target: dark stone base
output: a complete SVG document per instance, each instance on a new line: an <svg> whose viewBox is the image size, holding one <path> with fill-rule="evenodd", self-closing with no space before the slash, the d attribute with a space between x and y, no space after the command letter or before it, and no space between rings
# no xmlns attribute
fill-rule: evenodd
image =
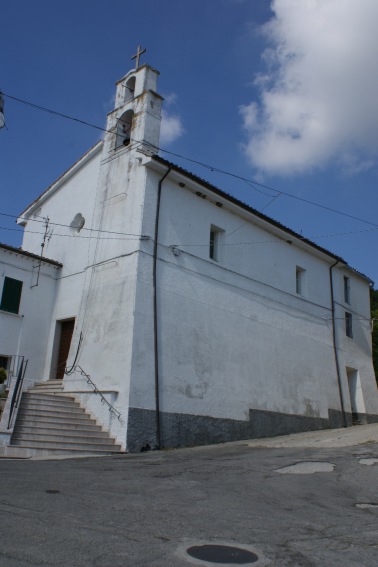
<svg viewBox="0 0 378 567"><path fill-rule="evenodd" d="M249 421L243 421L174 413L160 413L161 448L171 448L206 445L246 439L270 437L315 430L340 428L345 426L341 411L330 409L328 418L311 417L254 409L249 411ZM127 451L136 452L157 448L155 411L135 408L129 408L127 440ZM378 423L378 415L366 415L366 423ZM352 426L352 414L346 414L347 426Z"/></svg>
<svg viewBox="0 0 378 567"><path fill-rule="evenodd" d="M369 424L378 423L378 415L370 414L365 414L366 419L366 423Z"/></svg>

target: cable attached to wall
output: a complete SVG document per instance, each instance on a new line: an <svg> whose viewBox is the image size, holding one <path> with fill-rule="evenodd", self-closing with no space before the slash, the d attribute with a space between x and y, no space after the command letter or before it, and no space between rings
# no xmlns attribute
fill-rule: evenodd
<svg viewBox="0 0 378 567"><path fill-rule="evenodd" d="M71 367L72 368L66 368L64 372L66 376L67 375L71 375L74 371L79 354L79 353L83 339L83 335L84 336L82 332L80 332L80 336L78 345L74 361Z"/></svg>

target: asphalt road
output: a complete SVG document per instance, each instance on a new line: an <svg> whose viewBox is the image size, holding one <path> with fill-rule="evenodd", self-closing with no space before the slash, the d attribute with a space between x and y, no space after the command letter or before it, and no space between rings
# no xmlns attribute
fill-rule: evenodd
<svg viewBox="0 0 378 567"><path fill-rule="evenodd" d="M294 567L375 567L378 563L378 443L369 442L347 447L258 447L240 442L235 444L100 458L40 461L0 460L1 493L0 498L1 524L0 567L127 567L131 566L188 567L196 562L186 552L187 547L215 543L252 549L259 559L255 566ZM198 565L220 565L196 561ZM323 468L329 472L312 472Z"/></svg>

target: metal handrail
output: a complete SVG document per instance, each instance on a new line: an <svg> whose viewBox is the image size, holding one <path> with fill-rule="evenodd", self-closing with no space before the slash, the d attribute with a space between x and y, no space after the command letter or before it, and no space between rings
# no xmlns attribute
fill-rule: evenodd
<svg viewBox="0 0 378 567"><path fill-rule="evenodd" d="M8 390L13 377L17 377L19 372L20 368L24 361L24 357L23 355L15 354L17 355L14 354L10 355L6 355L9 360L9 361L6 368L5 369L7 373L6 387Z"/></svg>
<svg viewBox="0 0 378 567"><path fill-rule="evenodd" d="M23 359L19 368L19 369L15 386L12 397L10 408L8 423L7 429L10 429L14 411L18 406L20 400L24 379L28 363L28 360Z"/></svg>
<svg viewBox="0 0 378 567"><path fill-rule="evenodd" d="M86 379L88 384L90 384L93 388L95 393L101 397L101 403L105 403L109 408L109 412L113 413L123 425L124 421L121 416L121 413L113 407L107 399L103 395L91 378L89 374L84 371L80 365L76 365L72 368L71 368L69 373L75 372L79 372Z"/></svg>

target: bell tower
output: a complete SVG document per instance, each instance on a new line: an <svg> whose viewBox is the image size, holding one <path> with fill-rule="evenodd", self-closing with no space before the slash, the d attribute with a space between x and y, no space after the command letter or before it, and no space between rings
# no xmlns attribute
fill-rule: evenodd
<svg viewBox="0 0 378 567"><path fill-rule="evenodd" d="M159 72L146 64L139 66L140 47L138 47L136 58L136 68L130 71L116 83L115 109L108 115L107 131L111 133L107 135L105 142L108 146L107 150L116 152L122 148L134 149L151 155L157 153L159 145L161 118L161 111L163 99L156 91Z"/></svg>
<svg viewBox="0 0 378 567"><path fill-rule="evenodd" d="M147 208L154 206L154 194L146 190L146 173L141 152L148 155L156 154L159 146L162 98L156 91L158 72L146 64L139 66L139 47L135 67L116 83L115 108L109 113L100 161L92 225L95 229L88 254L89 265L85 272L82 296L73 342L73 349L78 348L80 332L83 337L78 360L88 374L95 376L97 386L115 395L116 406L124 417L124 424L106 413L106 427L125 444L131 375L133 370L135 310L138 278L142 265L149 256L144 254L145 250L153 250L153 243L143 230L144 214L147 199L149 199ZM79 391L84 388L80 381L66 377L66 386L68 390ZM99 406L96 411L104 412Z"/></svg>

